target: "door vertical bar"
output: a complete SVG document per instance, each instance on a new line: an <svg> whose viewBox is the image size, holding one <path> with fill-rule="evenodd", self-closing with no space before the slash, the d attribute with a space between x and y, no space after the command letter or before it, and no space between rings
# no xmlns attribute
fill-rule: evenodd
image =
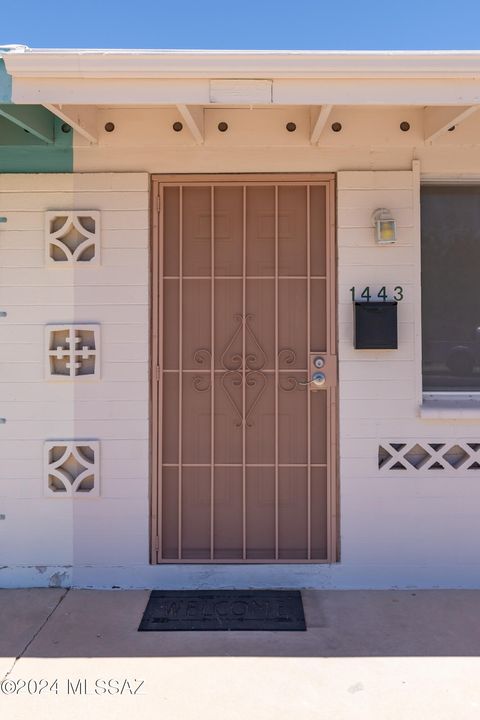
<svg viewBox="0 0 480 720"><path fill-rule="evenodd" d="M163 275L161 264L162 253L160 249L163 231L159 222L163 189L154 181L152 185L152 243L151 266L152 284L151 331L152 360L151 367L151 436L150 451L152 476L151 481L151 525L150 529L151 541L151 561L157 563L162 554L156 538L161 538L161 505L159 499L161 492L161 446L159 434L162 426L160 413L163 406L160 387L161 386L159 374L161 366L161 354L160 345L163 334L160 317L161 305L161 293L160 289L163 282Z"/></svg>
<svg viewBox="0 0 480 720"><path fill-rule="evenodd" d="M331 540L332 532L332 487L331 464L332 460L331 445L331 414L332 398L331 389L327 387L326 430L326 435L327 445L326 452L327 456L326 460L327 464L327 555L330 560L332 550L332 544ZM330 325L331 303L330 296L331 292L330 281L330 242L329 229L330 219L329 196L329 186L325 186L325 191L326 195L325 202L326 214L325 221L325 247L326 269L326 348L327 354L331 354L333 349L330 336Z"/></svg>
<svg viewBox="0 0 480 720"><path fill-rule="evenodd" d="M212 184L210 195L211 233L211 320L211 355L210 362L211 408L210 437L211 441L210 456L211 460L210 479L210 559L214 560L214 532L215 488L215 266L215 199L214 195L215 189Z"/></svg>
<svg viewBox="0 0 480 720"><path fill-rule="evenodd" d="M246 275L247 271L246 262L246 235L247 191L246 186L243 186L243 218L242 241L242 558L246 561L247 554L246 531L246 422L245 418L246 414L246 312Z"/></svg>
<svg viewBox="0 0 480 720"><path fill-rule="evenodd" d="M337 520L337 506L338 502L337 481L337 460L338 454L337 431L337 398L338 386L328 389L328 403L329 413L327 419L328 452L329 456L327 460L329 493L328 515L329 523L329 544L328 553L330 562L335 562L337 558L337 539L338 535ZM327 271L327 296L328 300L327 313L327 322L329 349L329 353L336 355L337 351L336 311L337 301L336 264L335 187L335 180L332 180L326 184L326 199L327 219L326 223Z"/></svg>
<svg viewBox="0 0 480 720"><path fill-rule="evenodd" d="M279 559L279 457L279 394L278 390L279 382L278 338L279 334L279 314L278 310L279 300L279 281L278 277L279 271L279 243L278 239L279 231L279 222L278 185L275 185L275 200L274 204L275 222L275 270L274 274L275 294L275 329L274 352L275 370L274 374L275 394L275 500L275 559Z"/></svg>
<svg viewBox="0 0 480 720"><path fill-rule="evenodd" d="M182 497L183 493L182 480L183 448L182 443L183 439L182 435L183 429L183 187L179 186L179 299L179 311L178 362L179 366L178 379L178 459L179 466L178 469L178 559L182 559Z"/></svg>
<svg viewBox="0 0 480 720"><path fill-rule="evenodd" d="M307 259L307 269L306 267L307 278L307 369L310 365L311 341L311 238L310 215L310 202L311 198L310 191L310 185L306 185L306 201ZM311 391L310 386L307 386L307 559L311 560Z"/></svg>
<svg viewBox="0 0 480 720"><path fill-rule="evenodd" d="M164 320L163 316L164 300L164 208L165 193L162 185L160 199L160 216L159 220L160 226L159 269L159 275L161 279L159 293L159 307L158 311L160 318L159 346L157 363L159 368L158 373L159 384L158 395L158 406L160 409L160 433L157 425L158 459L159 474L158 493L158 501L160 505L158 513L158 554L161 558L163 554L163 515L162 511L163 505L163 420L164 358L164 332L163 328Z"/></svg>

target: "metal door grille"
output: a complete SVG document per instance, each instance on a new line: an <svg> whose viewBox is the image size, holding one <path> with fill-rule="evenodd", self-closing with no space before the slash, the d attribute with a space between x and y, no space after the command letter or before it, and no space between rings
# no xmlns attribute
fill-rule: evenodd
<svg viewBox="0 0 480 720"><path fill-rule="evenodd" d="M335 324L334 320L333 177L315 175L281 179L276 176L254 176L247 178L155 178L153 219L152 406L152 549L154 562L325 562L335 560L336 534ZM312 358L322 353L332 371L325 389L313 390L305 383L311 378Z"/></svg>

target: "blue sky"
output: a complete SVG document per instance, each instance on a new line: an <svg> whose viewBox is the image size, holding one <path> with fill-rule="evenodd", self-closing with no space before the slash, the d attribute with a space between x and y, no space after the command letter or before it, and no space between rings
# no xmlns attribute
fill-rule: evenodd
<svg viewBox="0 0 480 720"><path fill-rule="evenodd" d="M361 50L398 49L480 49L480 0L129 0L83 0L76 2L45 0L1 0L0 19L0 44L25 44L31 47L82 47L248 49L353 49Z"/></svg>

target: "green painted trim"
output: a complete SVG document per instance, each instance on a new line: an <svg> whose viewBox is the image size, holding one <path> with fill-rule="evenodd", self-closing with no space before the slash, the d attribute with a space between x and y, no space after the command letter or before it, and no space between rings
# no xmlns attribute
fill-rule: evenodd
<svg viewBox="0 0 480 720"><path fill-rule="evenodd" d="M10 103L12 96L12 78L6 71L5 65L4 61L0 57L0 103Z"/></svg>
<svg viewBox="0 0 480 720"><path fill-rule="evenodd" d="M6 71L5 64L0 55L0 173L73 173L73 130L66 134L62 130L63 121L56 117L41 105L20 105L12 103L12 78Z"/></svg>
<svg viewBox="0 0 480 720"><path fill-rule="evenodd" d="M27 134L24 130L12 125L13 130L28 140L29 144L19 141L17 145L0 145L0 173L73 173L73 130L65 134L61 128L64 123L60 118L54 118L54 142L50 144L45 144Z"/></svg>
<svg viewBox="0 0 480 720"><path fill-rule="evenodd" d="M0 104L0 115L29 133L43 142L49 144L53 144L54 140L54 115L41 105L30 105Z"/></svg>
<svg viewBox="0 0 480 720"><path fill-rule="evenodd" d="M22 128L1 116L0 117L0 147L5 146L45 146L45 143Z"/></svg>

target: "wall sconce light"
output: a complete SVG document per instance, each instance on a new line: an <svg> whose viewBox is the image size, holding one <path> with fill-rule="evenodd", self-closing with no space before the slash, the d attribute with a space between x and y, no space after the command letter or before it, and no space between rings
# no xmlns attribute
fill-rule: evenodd
<svg viewBox="0 0 480 720"><path fill-rule="evenodd" d="M381 245L388 244L392 244L396 242L396 223L389 209L384 208L380 208L375 210L372 216L372 223L375 228L376 234L376 243Z"/></svg>

